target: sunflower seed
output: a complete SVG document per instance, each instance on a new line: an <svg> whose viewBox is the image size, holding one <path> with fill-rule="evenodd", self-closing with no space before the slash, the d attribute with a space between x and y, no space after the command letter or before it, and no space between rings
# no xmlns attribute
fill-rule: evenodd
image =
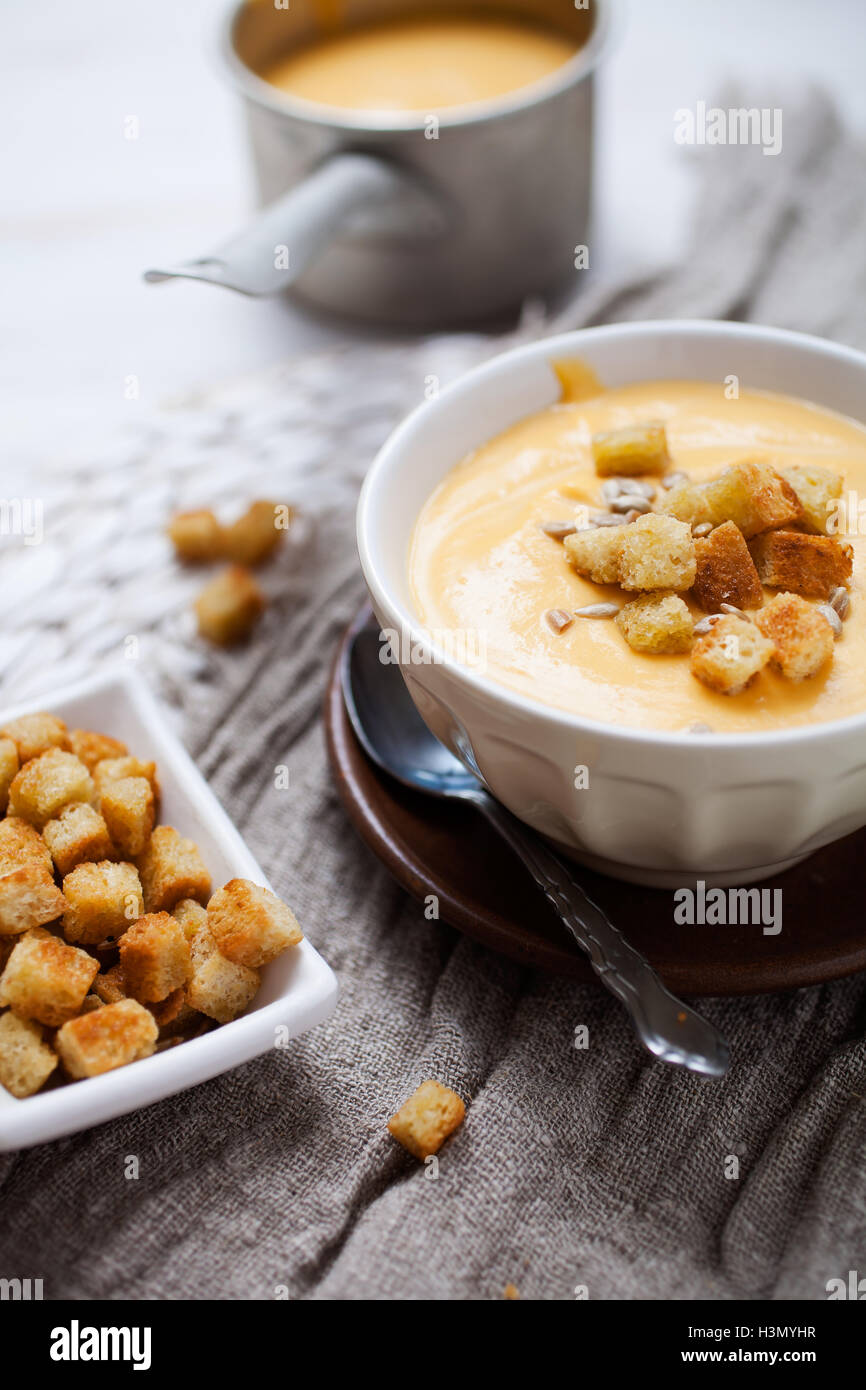
<svg viewBox="0 0 866 1390"><path fill-rule="evenodd" d="M606 480L602 485L601 491L603 499L608 503L612 502L622 493L623 489L622 481L617 478L613 477Z"/></svg>
<svg viewBox="0 0 866 1390"><path fill-rule="evenodd" d="M561 520L556 520L542 524L541 528L544 533L554 539L563 540L568 536L575 533L577 529L576 525L573 521Z"/></svg>
<svg viewBox="0 0 866 1390"><path fill-rule="evenodd" d="M652 510L651 502L642 495L630 493L619 496L610 503L613 512L622 512L634 510L641 514L646 514Z"/></svg>
<svg viewBox="0 0 866 1390"><path fill-rule="evenodd" d="M589 519L592 524L596 526L617 526L625 524L626 518L622 515L610 512L592 512Z"/></svg>
<svg viewBox="0 0 866 1390"><path fill-rule="evenodd" d="M626 513L624 519L627 524L631 524L637 520L644 514L635 509L633 509Z"/></svg>
<svg viewBox="0 0 866 1390"><path fill-rule="evenodd" d="M821 613L826 619L833 630L836 640L837 640L843 635L843 625L842 620L837 610L829 604L823 603L817 605L817 611Z"/></svg>
<svg viewBox="0 0 866 1390"><path fill-rule="evenodd" d="M585 618L607 618L615 616L619 611L619 606L614 603L598 603L585 606L574 611L574 617Z"/></svg>
<svg viewBox="0 0 866 1390"><path fill-rule="evenodd" d="M833 591L830 597L830 605L838 615L843 620L847 617L850 610L850 596L847 589L842 586L838 586Z"/></svg>
<svg viewBox="0 0 866 1390"><path fill-rule="evenodd" d="M612 480L617 483L620 494L626 493L634 495L639 495L651 501L655 495L655 488L652 483L633 477L618 477Z"/></svg>
<svg viewBox="0 0 866 1390"><path fill-rule="evenodd" d="M667 490L671 489L690 480L689 474L681 470L676 470L667 474L660 479L661 486Z"/></svg>
<svg viewBox="0 0 866 1390"><path fill-rule="evenodd" d="M572 615L567 611L562 609L552 609L545 614L545 618L552 631L557 635L567 629L572 623L573 619Z"/></svg>
<svg viewBox="0 0 866 1390"><path fill-rule="evenodd" d="M737 617L748 622L752 621L751 617L744 611L732 604L728 603L722 603L719 605L721 613Z"/></svg>
<svg viewBox="0 0 866 1390"><path fill-rule="evenodd" d="M712 523L705 522L694 525L692 529L692 535L696 538L700 538L709 535L714 528Z"/></svg>
<svg viewBox="0 0 866 1390"><path fill-rule="evenodd" d="M695 635L703 635L710 631L714 625L718 622L721 616L720 614L711 614L700 619L695 625L693 630Z"/></svg>

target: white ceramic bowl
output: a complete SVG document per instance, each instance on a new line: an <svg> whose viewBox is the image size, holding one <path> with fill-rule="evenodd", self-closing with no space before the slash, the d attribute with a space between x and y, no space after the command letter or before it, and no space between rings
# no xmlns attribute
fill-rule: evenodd
<svg viewBox="0 0 866 1390"><path fill-rule="evenodd" d="M549 363L578 356L609 386L662 378L719 380L734 372L747 387L791 394L860 420L866 419L866 356L822 340L772 329L717 322L668 321L615 325L569 333L516 349L485 364L415 411L393 434L375 460L364 485L358 508L358 542L363 571L380 625L408 635L400 668L428 726L453 750L468 743L491 790L515 814L586 864L618 877L657 886L676 886L698 875L715 884L744 884L779 871L866 823L866 714L788 732L706 735L638 730L583 719L514 693L457 661L429 640L412 608L406 560L412 528L432 489L461 457L522 418L559 400L560 386ZM574 790L573 769L589 766L591 791Z"/></svg>
<svg viewBox="0 0 866 1390"><path fill-rule="evenodd" d="M155 1101L228 1070L309 1029L328 1016L336 1005L337 983L331 969L306 939L263 969L261 988L244 1016L164 1052L97 1077L71 1083L19 1100L0 1087L0 1151L17 1149L89 1127ZM35 704L2 711L0 723L38 708L60 715L72 727L92 728L123 739L137 756L157 761L162 792L160 820L196 840L216 886L239 876L269 887L263 872L180 743L168 729L159 708L139 679L126 674L105 676L46 695Z"/></svg>

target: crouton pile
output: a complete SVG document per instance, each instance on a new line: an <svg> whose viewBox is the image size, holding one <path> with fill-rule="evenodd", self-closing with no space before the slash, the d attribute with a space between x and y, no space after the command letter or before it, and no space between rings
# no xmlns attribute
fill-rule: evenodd
<svg viewBox="0 0 866 1390"><path fill-rule="evenodd" d="M844 486L842 475L818 466L773 467L767 460L736 462L717 477L697 484L673 467L663 424L653 423L604 432L592 439L593 460L609 512L596 512L583 527L551 522L542 528L552 541L562 542L567 560L578 574L600 585L615 585L632 597L617 610L606 603L575 611L581 616L612 617L628 645L642 654L688 654L693 675L714 691L733 696L747 688L770 663L787 679L798 682L817 675L829 662L850 606L852 547L829 533L831 515ZM572 615L558 608L554 632L566 631ZM780 591L765 604L765 587ZM693 607L708 615L695 622Z"/></svg>
<svg viewBox="0 0 866 1390"><path fill-rule="evenodd" d="M189 566L225 561L231 562L209 582L194 603L199 634L217 646L232 646L247 636L266 609L266 600L249 569L262 565L281 544L292 519L292 508L285 504L257 499L231 524L223 524L210 508L176 513L167 529L178 559Z"/></svg>
<svg viewBox="0 0 866 1390"><path fill-rule="evenodd" d="M98 1075L177 1044L244 1012L260 987L260 969L303 938L292 911L268 889L238 878L212 893L211 877L196 844L169 825L156 825L160 794L155 763L132 757L123 742L100 733L68 729L60 718L43 712L19 718L0 729L0 1084L18 1099L34 1094L51 1078L77 1080Z"/></svg>

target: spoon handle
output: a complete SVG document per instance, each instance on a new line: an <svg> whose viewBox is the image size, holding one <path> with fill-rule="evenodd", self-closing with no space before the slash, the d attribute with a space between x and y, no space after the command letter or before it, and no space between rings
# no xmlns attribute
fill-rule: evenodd
<svg viewBox="0 0 866 1390"><path fill-rule="evenodd" d="M517 852L590 962L603 984L627 1009L640 1042L656 1057L668 1063L719 1078L727 1071L730 1059L729 1046L716 1028L669 992L645 958L629 942L572 876L547 844L485 791L470 799Z"/></svg>

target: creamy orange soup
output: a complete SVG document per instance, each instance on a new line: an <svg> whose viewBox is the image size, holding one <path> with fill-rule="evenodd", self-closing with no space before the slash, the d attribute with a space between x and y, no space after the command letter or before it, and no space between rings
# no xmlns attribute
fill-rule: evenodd
<svg viewBox="0 0 866 1390"><path fill-rule="evenodd" d="M861 601L866 573L864 543L847 528L845 538L855 549L850 611L832 661L814 678L795 684L768 667L742 694L728 696L710 691L691 674L688 656L644 655L631 649L611 619L579 619L557 636L543 616L554 607L569 610L604 601L622 603L633 595L580 578L568 564L562 544L542 532L544 522L577 517L582 509L604 507L589 448L592 434L650 420L665 421L673 468L686 470L696 482L718 475L727 464L760 457L783 466L809 462L840 471L847 488L866 498L866 427L794 398L742 390L738 400L727 400L722 383L661 380L603 391L582 400L566 400L523 420L469 455L447 475L423 508L412 537L409 564L413 602L425 629L476 634L471 650L482 652L486 676L530 698L592 719L634 727L681 730L702 722L719 731L764 731L841 718L866 709L866 605ZM697 620L704 613L684 594ZM571 380L582 381L578 367Z"/></svg>
<svg viewBox="0 0 866 1390"><path fill-rule="evenodd" d="M291 52L261 71L266 81L294 96L329 105L360 110L427 112L496 98L533 83L556 70L576 53L578 45L572 38L543 26L498 14L465 15L444 13L427 17L398 18L330 35Z"/></svg>

